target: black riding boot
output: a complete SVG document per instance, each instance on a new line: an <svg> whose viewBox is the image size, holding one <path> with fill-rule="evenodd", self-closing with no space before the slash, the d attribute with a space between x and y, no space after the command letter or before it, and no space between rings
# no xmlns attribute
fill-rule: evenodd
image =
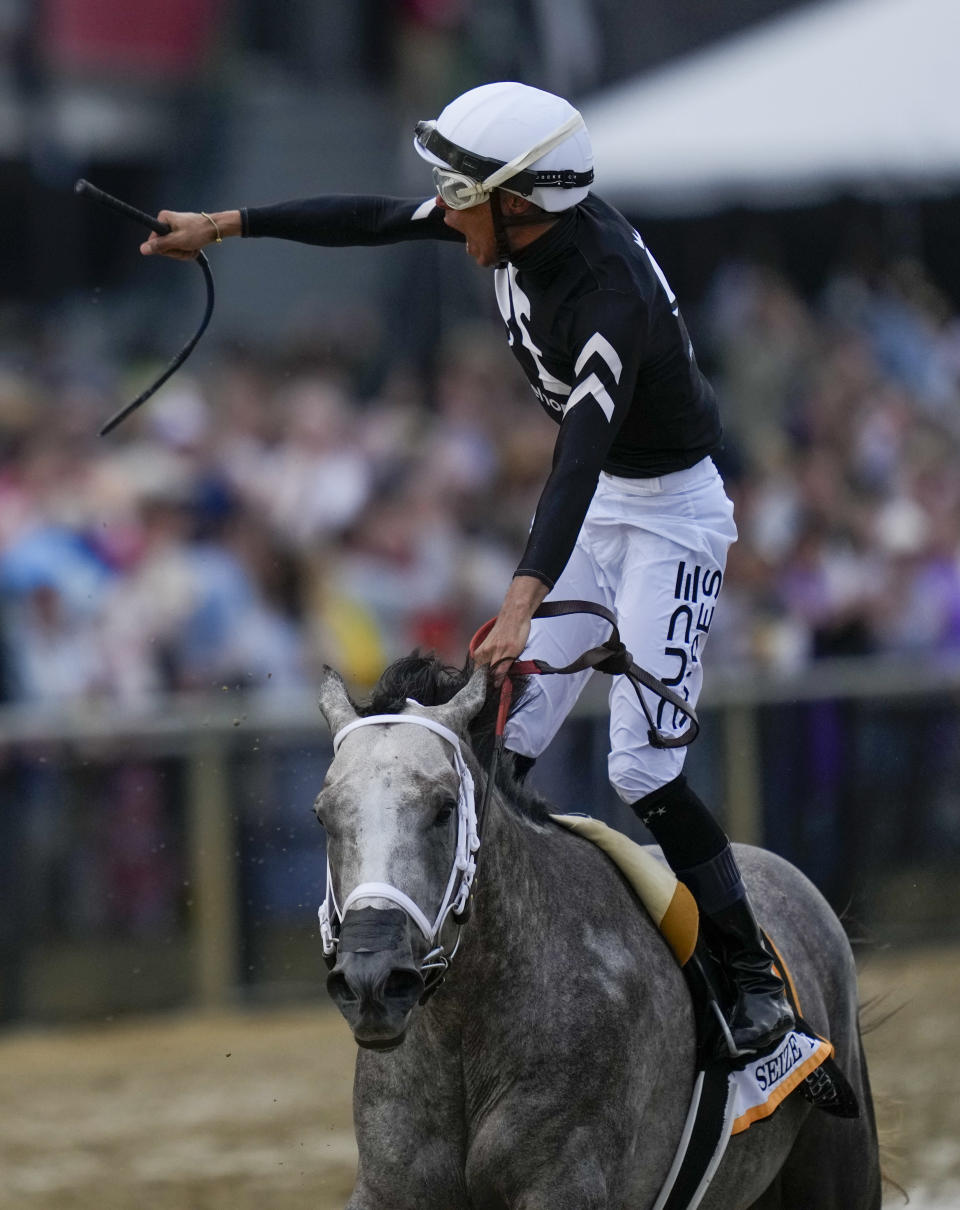
<svg viewBox="0 0 960 1210"><path fill-rule="evenodd" d="M739 868L725 833L682 775L632 805L661 847L670 866L694 896L726 972L736 990L736 1001L729 1024L735 1047L742 1051L754 1051L766 1048L789 1031L796 1022L781 979L772 971L772 958L766 948L748 898Z"/></svg>
<svg viewBox="0 0 960 1210"><path fill-rule="evenodd" d="M726 907L703 915L720 946L725 969L736 988L737 998L729 1024L734 1044L739 1051L759 1051L773 1044L795 1026L795 1017L786 995L783 980L772 970L772 958L766 947L748 898L745 896Z"/></svg>

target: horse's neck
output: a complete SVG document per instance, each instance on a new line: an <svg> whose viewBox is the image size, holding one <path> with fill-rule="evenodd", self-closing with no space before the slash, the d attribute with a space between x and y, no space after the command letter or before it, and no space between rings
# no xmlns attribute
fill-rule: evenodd
<svg viewBox="0 0 960 1210"><path fill-rule="evenodd" d="M478 919L485 929L497 934L507 930L514 934L518 924L529 923L530 914L538 915L553 902L563 881L576 876L572 857L555 828L527 818L504 801L498 790L491 800L481 845L477 879L476 904Z"/></svg>

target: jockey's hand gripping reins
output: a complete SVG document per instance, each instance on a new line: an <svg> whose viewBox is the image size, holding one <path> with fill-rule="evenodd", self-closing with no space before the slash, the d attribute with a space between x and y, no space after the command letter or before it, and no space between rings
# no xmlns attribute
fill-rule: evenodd
<svg viewBox="0 0 960 1210"><path fill-rule="evenodd" d="M675 748L689 745L698 736L699 724L695 709L670 687L646 670L637 665L621 640L615 614L603 605L583 600L562 600L543 603L532 616L534 620L584 613L594 614L611 624L611 633L605 642L586 651L568 665L557 667L538 659L524 660L516 659L510 666L501 688L501 704L497 722L497 734L502 734L512 697L512 676L544 674L571 674L591 668L609 675L625 675L633 686L649 726L648 738L651 745L660 748ZM681 714L689 725L678 735L659 728L641 691L643 686ZM470 642L469 651L472 657L497 620L492 618L480 628Z"/></svg>
<svg viewBox="0 0 960 1210"><path fill-rule="evenodd" d="M513 699L514 677L553 674L573 674L590 668L611 675L625 675L633 686L648 724L648 740L653 747L664 748L687 746L698 737L699 723L694 707L651 673L637 665L621 639L615 614L605 606L594 602L573 599L544 602L532 615L533 620L583 613L596 615L611 624L611 633L603 643L587 650L568 665L557 667L538 659L522 660L518 658L512 662L502 682L492 750L482 799L477 812L477 834L482 840L484 819L504 747L504 732ZM683 732L676 734L660 730L642 691L643 687L681 714L687 725ZM481 626L470 641L469 654L473 656L496 622L494 617ZM454 913L455 920L462 924L469 915L469 899L462 909Z"/></svg>

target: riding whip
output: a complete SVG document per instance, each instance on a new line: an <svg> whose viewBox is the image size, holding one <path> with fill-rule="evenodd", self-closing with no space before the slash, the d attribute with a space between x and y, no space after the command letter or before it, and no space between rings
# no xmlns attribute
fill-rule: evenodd
<svg viewBox="0 0 960 1210"><path fill-rule="evenodd" d="M204 277L206 288L206 305L204 315L196 331L170 363L152 384L110 418L99 431L99 435L105 436L156 392L186 360L206 329L213 311L215 298L213 279L207 258L201 250L196 253L196 260ZM85 196L146 227L160 235L169 234L170 227L135 207L103 191L81 178L75 182L74 193Z"/></svg>

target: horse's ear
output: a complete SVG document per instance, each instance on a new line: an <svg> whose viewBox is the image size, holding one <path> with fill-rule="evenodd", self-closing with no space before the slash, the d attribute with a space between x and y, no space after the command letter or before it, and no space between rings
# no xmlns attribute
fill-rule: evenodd
<svg viewBox="0 0 960 1210"><path fill-rule="evenodd" d="M348 723L355 720L358 716L341 677L333 668L325 665L321 673L318 700L319 707L332 735L336 735Z"/></svg>
<svg viewBox="0 0 960 1210"><path fill-rule="evenodd" d="M440 706L429 708L430 715L456 733L465 734L469 723L480 710L486 698L488 678L488 667L480 665L475 667L467 684L448 702Z"/></svg>

